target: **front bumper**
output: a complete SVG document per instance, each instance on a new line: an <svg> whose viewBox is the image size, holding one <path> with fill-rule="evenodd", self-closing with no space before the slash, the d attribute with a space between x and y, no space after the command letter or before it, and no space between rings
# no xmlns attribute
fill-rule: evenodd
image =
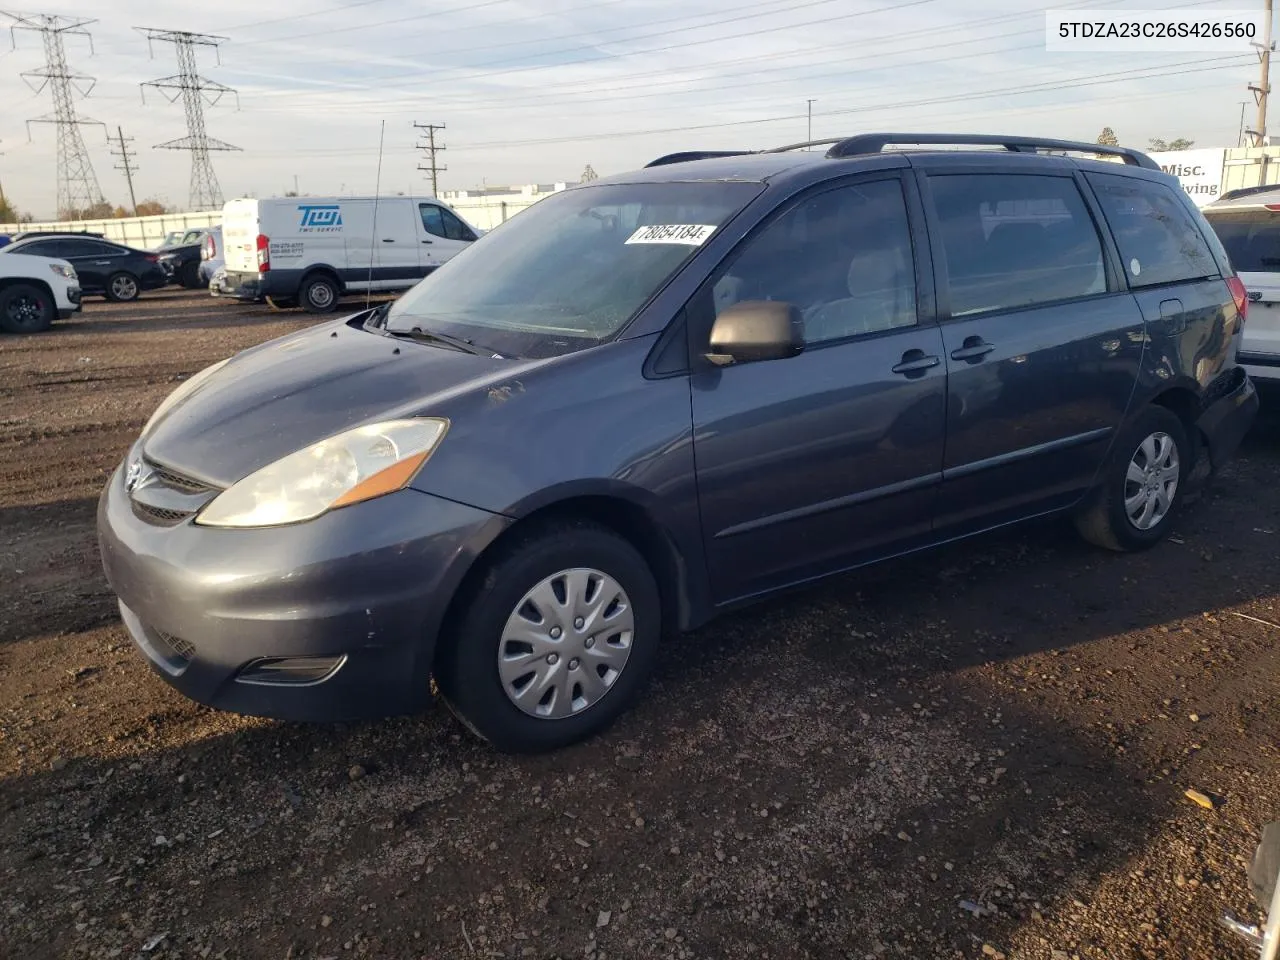
<svg viewBox="0 0 1280 960"><path fill-rule="evenodd" d="M58 303L58 313L59 319L66 320L76 313L82 311L82 294L81 289L77 286L70 286L65 291L66 300L69 306L64 306Z"/></svg>
<svg viewBox="0 0 1280 960"><path fill-rule="evenodd" d="M118 468L100 498L98 521L100 549L107 579L118 596L124 623L156 672L186 696L221 710L293 720L330 721L392 715L420 710L429 698L428 676L436 638L449 603L476 556L509 523L509 519L410 489L332 512L308 523L255 530L229 530L197 526L190 520L163 526L136 515ZM306 685L247 683L242 671L261 658L344 658L340 667L326 678Z"/></svg>
<svg viewBox="0 0 1280 960"><path fill-rule="evenodd" d="M1197 421L1197 426L1206 439L1209 447L1211 463L1215 470L1231 458L1256 418L1259 408L1259 401L1256 390L1249 375L1243 367L1237 367L1232 381L1227 384L1226 390L1210 402Z"/></svg>

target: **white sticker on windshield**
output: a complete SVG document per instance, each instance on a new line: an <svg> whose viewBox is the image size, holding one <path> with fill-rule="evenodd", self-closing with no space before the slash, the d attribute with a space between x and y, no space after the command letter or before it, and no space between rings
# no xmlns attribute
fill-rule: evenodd
<svg viewBox="0 0 1280 960"><path fill-rule="evenodd" d="M716 229L715 225L695 224L664 224L639 227L624 243L628 244L678 244L696 246L702 245Z"/></svg>

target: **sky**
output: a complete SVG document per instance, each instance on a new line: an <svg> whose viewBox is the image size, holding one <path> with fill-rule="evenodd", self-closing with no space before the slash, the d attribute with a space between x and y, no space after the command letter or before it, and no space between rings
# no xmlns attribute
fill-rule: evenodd
<svg viewBox="0 0 1280 960"><path fill-rule="evenodd" d="M97 81L76 110L134 139L137 196L185 209L190 181L190 154L153 147L186 134L183 108L138 84L178 72L172 44L149 44L134 26L213 33L227 38L219 49L199 48L200 73L237 91L204 111L209 135L243 149L212 155L224 196L278 195L295 187L310 195L385 192L428 193L414 122L443 124L440 190L578 179L588 163L600 175L621 172L678 149L766 148L809 138L824 138L878 130L1009 133L1094 140L1104 125L1112 127L1123 144L1145 148L1149 138L1188 138L1205 147L1236 145L1242 104L1259 72L1255 53L1066 53L1045 51L1044 10L1248 9L1261 0L1060 0L479 0L288 0L293 12L254 0L157 5L154 20L136 0L50 0L48 7L1 9L97 18L86 29L93 38L66 36L67 63ZM17 207L39 218L52 216L56 195L54 126L24 123L53 109L48 91L34 94L19 76L44 64L39 35L19 30L14 50L0 44L0 186ZM102 127L85 126L82 131L104 196L114 204L129 202Z"/></svg>

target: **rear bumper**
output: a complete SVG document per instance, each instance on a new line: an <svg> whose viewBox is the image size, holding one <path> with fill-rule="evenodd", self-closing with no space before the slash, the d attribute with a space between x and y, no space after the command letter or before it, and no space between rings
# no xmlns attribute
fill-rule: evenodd
<svg viewBox="0 0 1280 960"><path fill-rule="evenodd" d="M1244 367L1251 378L1261 380L1280 380L1280 354L1272 354L1241 350L1238 355L1238 362Z"/></svg>
<svg viewBox="0 0 1280 960"><path fill-rule="evenodd" d="M1216 469L1231 458L1255 420L1259 407L1257 392L1247 371L1241 367L1237 367L1237 383L1211 403L1197 421L1197 426L1206 438L1209 448L1212 466Z"/></svg>
<svg viewBox="0 0 1280 960"><path fill-rule="evenodd" d="M289 298L296 297L301 276L299 271L271 270L264 273L240 273L227 271L224 291L227 295L241 300L260 301L268 297Z"/></svg>
<svg viewBox="0 0 1280 960"><path fill-rule="evenodd" d="M328 721L385 716L419 710L429 699L427 675L447 606L475 557L510 521L505 518L410 489L336 511L304 524L256 530L226 530L199 526L189 520L161 526L135 514L118 469L101 496L98 514L99 545L108 582L119 599L122 619L142 654L160 677L191 699L226 711L291 720ZM301 658L337 664L327 675L305 682L263 684L253 665L273 658Z"/></svg>

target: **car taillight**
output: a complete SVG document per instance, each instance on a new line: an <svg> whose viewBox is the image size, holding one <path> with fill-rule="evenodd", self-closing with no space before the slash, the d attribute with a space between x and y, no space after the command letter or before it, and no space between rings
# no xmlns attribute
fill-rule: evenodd
<svg viewBox="0 0 1280 960"><path fill-rule="evenodd" d="M258 268L259 272L268 272L270 268L269 247L269 237L259 234L256 239L257 258Z"/></svg>
<svg viewBox="0 0 1280 960"><path fill-rule="evenodd" d="M216 244L213 235L211 234L206 237L203 250L203 259L208 260L213 260L216 256Z"/></svg>
<svg viewBox="0 0 1280 960"><path fill-rule="evenodd" d="M1241 325L1247 320L1248 293L1242 281L1236 274L1227 279L1227 284L1237 309Z"/></svg>
<svg viewBox="0 0 1280 960"><path fill-rule="evenodd" d="M146 254L145 257L146 260L151 263L158 263L160 259L159 255L153 254Z"/></svg>

